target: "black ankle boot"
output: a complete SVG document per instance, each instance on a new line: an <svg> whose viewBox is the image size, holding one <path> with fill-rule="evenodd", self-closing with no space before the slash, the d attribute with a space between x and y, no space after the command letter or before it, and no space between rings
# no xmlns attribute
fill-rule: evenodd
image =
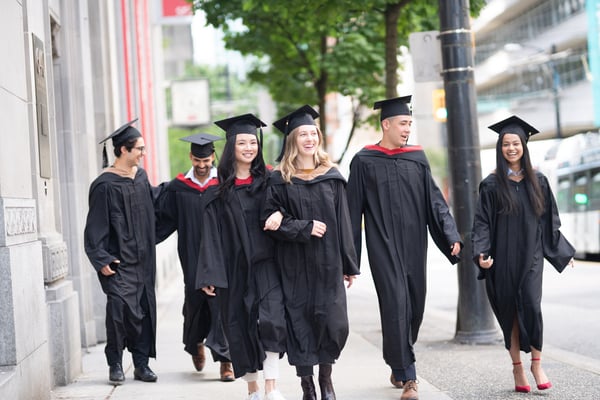
<svg viewBox="0 0 600 400"><path fill-rule="evenodd" d="M319 364L319 384L321 391L321 400L336 400L336 397L331 379L332 365L330 364Z"/></svg>
<svg viewBox="0 0 600 400"><path fill-rule="evenodd" d="M317 400L315 387L312 376L302 376L301 379L301 386L303 391L303 395L302 400Z"/></svg>

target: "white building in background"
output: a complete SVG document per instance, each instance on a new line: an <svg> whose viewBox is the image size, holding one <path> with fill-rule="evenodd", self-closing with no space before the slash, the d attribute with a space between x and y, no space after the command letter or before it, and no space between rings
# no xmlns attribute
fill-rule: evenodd
<svg viewBox="0 0 600 400"><path fill-rule="evenodd" d="M482 147L492 147L498 137L486 127L512 114L519 115L541 131L532 140L564 137L598 128L600 120L600 79L591 80L598 61L598 0L490 0L476 20L472 24L476 46L475 51L475 78L478 101L480 143Z"/></svg>

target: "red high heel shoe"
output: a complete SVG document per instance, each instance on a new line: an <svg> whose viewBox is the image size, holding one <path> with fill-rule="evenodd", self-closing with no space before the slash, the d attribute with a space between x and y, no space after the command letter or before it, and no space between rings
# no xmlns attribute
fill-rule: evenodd
<svg viewBox="0 0 600 400"><path fill-rule="evenodd" d="M524 393L528 393L532 390L531 389L530 385L522 385L524 386L515 385L515 391L517 392ZM512 363L513 366L521 365L522 363L520 362L516 362L518 363ZM514 371L513 369L513 373L514 375Z"/></svg>
<svg viewBox="0 0 600 400"><path fill-rule="evenodd" d="M549 381L545 383L539 384L538 384L536 379L536 383L538 390L544 390L548 389L552 387L552 383ZM532 363L535 361L541 362L541 358L533 358L531 359ZM535 374L534 377L535 379Z"/></svg>

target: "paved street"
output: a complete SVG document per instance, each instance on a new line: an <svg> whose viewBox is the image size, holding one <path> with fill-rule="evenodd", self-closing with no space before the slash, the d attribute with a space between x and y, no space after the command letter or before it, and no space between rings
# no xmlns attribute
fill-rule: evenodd
<svg viewBox="0 0 600 400"><path fill-rule="evenodd" d="M514 393L510 360L500 341L489 345L461 345L453 341L456 319L457 286L456 267L449 265L434 247L430 252L429 263L428 300L424 322L416 349L421 400L474 399L600 399L600 345L596 342L600 328L600 264L580 261L560 275L550 267L546 269L543 306L545 325L544 367L555 387L543 392L534 389L530 394ZM182 349L180 312L182 297L181 284L177 279L159 299L158 359L150 364L159 376L158 382L150 384L133 381L131 364L127 373L127 382L122 386L114 388L106 383L107 373L102 346L91 347L84 358L84 373L74 384L56 388L52 395L52 400L73 399L244 399L245 382L222 383L218 381L218 365L208 361L205 371L198 373L193 370L191 359ZM377 300L367 267L348 293L351 327L349 341L333 373L337 396L339 400L370 399L399 399L401 391L391 387L388 380L390 373L381 356L381 341ZM302 399L298 380L284 358L281 363L280 389L288 400ZM524 364L529 368L528 357L523 357ZM533 377L529 374L530 384L534 387Z"/></svg>

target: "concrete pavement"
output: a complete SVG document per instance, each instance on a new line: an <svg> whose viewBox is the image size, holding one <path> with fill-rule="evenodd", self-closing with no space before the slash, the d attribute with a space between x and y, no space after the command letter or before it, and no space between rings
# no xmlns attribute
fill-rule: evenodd
<svg viewBox="0 0 600 400"><path fill-rule="evenodd" d="M533 390L531 394L514 393L510 360L500 341L489 345L462 345L453 341L455 325L456 293L456 270L439 256L430 257L428 305L416 349L420 400L472 399L600 399L600 360L589 358L547 345L544 350L544 369L555 387L544 392L536 390L532 375L528 374ZM157 357L150 365L159 377L157 383L144 383L134 380L129 353L125 353L124 361L127 379L124 385L115 388L107 383L108 369L106 365L102 345L88 348L83 360L83 374L71 385L55 388L51 395L52 400L75 399L191 399L202 400L215 399L232 400L245 398L246 384L241 380L229 383L219 382L218 364L208 360L204 371L197 373L193 368L190 356L184 352L181 337L182 322L181 309L183 294L182 285L179 278L159 295ZM381 356L381 339L376 296L367 267L353 287L347 291L351 331L347 345L333 371L333 378L338 400L375 399L400 399L401 390L393 388L389 382L390 373ZM285 358L280 361L281 377L277 386L288 400L301 400L299 380ZM528 358L523 357L524 366L530 368Z"/></svg>

